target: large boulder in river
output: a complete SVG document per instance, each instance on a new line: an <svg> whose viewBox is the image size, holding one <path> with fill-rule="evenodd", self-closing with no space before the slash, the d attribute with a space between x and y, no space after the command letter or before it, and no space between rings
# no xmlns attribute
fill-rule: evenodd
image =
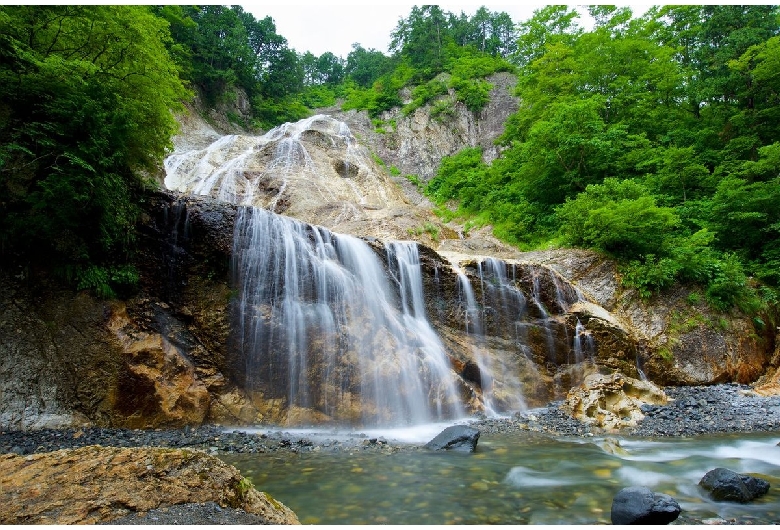
<svg viewBox="0 0 780 530"><path fill-rule="evenodd" d="M638 487L627 487L620 490L614 498L611 510L611 520L613 525L667 524L677 519L681 511L681 507L675 499L666 494L653 492L649 488L640 486Z"/></svg>
<svg viewBox="0 0 780 530"><path fill-rule="evenodd" d="M561 408L574 418L591 425L609 430L636 425L644 416L641 410L643 404L663 405L667 403L668 399L665 392L650 382L633 379L618 373L609 375L595 374L586 377L582 385L571 390Z"/></svg>
<svg viewBox="0 0 780 530"><path fill-rule="evenodd" d="M480 435L480 431L471 427L460 425L454 425L446 428L432 440L426 444L426 448L434 450L453 450L465 452L474 452Z"/></svg>
<svg viewBox="0 0 780 530"><path fill-rule="evenodd" d="M257 491L247 479L241 476L237 469L201 451L157 448L125 448L89 446L26 456L12 454L0 455L0 524L99 524L132 514L182 504L214 502L223 507L238 508L261 517L269 524L299 524L297 517L291 510L265 493Z"/></svg>
<svg viewBox="0 0 780 530"><path fill-rule="evenodd" d="M715 468L705 474L703 478L699 481L699 486L706 490L712 499L718 501L730 501L744 503L749 502L767 493L770 486L769 482L765 480L747 475L737 473L731 470L724 468Z"/></svg>

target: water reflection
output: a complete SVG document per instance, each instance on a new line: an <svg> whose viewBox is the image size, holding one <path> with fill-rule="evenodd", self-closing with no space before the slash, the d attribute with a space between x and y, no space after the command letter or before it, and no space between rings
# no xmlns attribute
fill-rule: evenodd
<svg viewBox="0 0 780 530"><path fill-rule="evenodd" d="M609 524L612 498L622 487L640 485L674 496L680 504L686 517L701 520L714 518L764 524L780 522L780 435L727 436L668 440L629 440L613 438L555 439L531 433L481 437L477 453L437 453L420 450L385 454L360 451L333 453L322 451L297 454L231 455L223 458L240 469L261 490L266 491L294 510L305 524ZM705 498L697 485L703 474L718 466L763 477L773 485L767 495L750 504L718 503Z"/></svg>

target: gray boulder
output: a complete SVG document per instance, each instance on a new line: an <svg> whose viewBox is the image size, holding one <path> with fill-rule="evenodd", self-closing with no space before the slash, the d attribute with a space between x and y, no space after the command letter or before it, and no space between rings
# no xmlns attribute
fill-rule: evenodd
<svg viewBox="0 0 780 530"><path fill-rule="evenodd" d="M669 495L654 492L646 487L627 487L620 490L613 499L611 510L611 520L613 525L667 524L675 520L679 516L681 509L677 501Z"/></svg>
<svg viewBox="0 0 780 530"><path fill-rule="evenodd" d="M465 452L474 452L480 435L480 431L471 427L460 425L448 427L426 444L426 448L434 450L455 450Z"/></svg>
<svg viewBox="0 0 780 530"><path fill-rule="evenodd" d="M767 493L770 486L769 482L763 479L737 473L731 470L724 468L716 468L706 473L699 483L699 486L706 490L712 499L718 501L730 501L742 503L747 503Z"/></svg>

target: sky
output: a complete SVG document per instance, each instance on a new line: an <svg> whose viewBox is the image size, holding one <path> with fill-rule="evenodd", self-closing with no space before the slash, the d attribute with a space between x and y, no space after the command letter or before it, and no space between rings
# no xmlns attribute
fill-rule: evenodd
<svg viewBox="0 0 780 530"><path fill-rule="evenodd" d="M331 5L322 3L307 5L279 5L260 3L244 4L244 9L252 13L256 19L262 19L269 15L275 21L277 33L287 39L289 47L302 54L309 51L317 57L328 51L345 59L352 49L352 43L358 43L365 49L375 49L384 53L388 52L387 47L390 42L390 34L395 28L399 19L408 16L414 3L387 5L371 5L365 2L359 5ZM507 12L515 23L527 20L533 16L533 11L546 4L489 5L481 3L467 4L438 4L443 11L458 14L462 11L471 17L482 4L491 12Z"/></svg>

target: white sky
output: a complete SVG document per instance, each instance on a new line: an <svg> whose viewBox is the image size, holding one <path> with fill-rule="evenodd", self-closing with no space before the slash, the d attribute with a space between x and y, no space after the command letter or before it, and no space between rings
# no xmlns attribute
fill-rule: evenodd
<svg viewBox="0 0 780 530"><path fill-rule="evenodd" d="M352 48L352 43L360 43L363 48L368 49L373 48L386 54L390 40L390 34L400 19L408 16L414 3L387 5L370 5L366 2L359 5L330 5L321 3L306 5L281 5L261 3L243 4L244 9L252 13L257 20L269 16L274 19L277 33L287 39L289 47L302 54L308 51L317 56L329 51L345 59ZM482 4L491 12L507 12L516 24L532 17L533 11L546 4L489 5L484 3L460 4L438 4L443 11L458 14L462 11L471 17Z"/></svg>

